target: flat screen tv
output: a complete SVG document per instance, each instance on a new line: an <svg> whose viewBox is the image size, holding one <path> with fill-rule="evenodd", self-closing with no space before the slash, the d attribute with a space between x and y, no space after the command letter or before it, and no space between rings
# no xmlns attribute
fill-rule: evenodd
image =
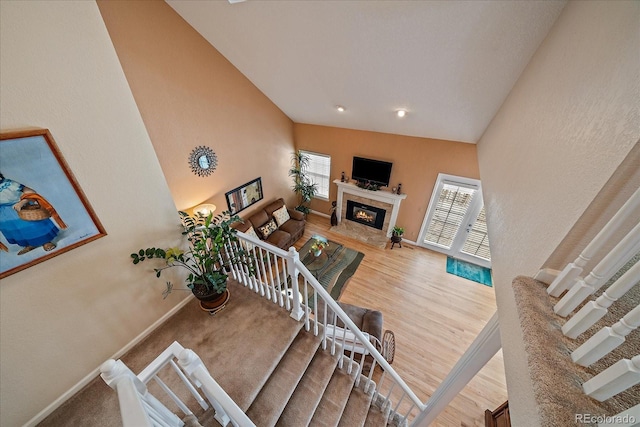
<svg viewBox="0 0 640 427"><path fill-rule="evenodd" d="M392 166L392 163L383 161L375 160L354 156L353 159L352 178L358 181L369 181L384 187L389 185Z"/></svg>

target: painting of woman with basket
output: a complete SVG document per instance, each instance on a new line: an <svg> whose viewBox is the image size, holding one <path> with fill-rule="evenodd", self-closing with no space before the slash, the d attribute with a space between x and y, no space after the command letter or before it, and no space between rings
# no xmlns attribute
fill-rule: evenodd
<svg viewBox="0 0 640 427"><path fill-rule="evenodd" d="M0 279L26 269L107 235L65 161L52 136L47 129L30 128L22 130L0 132Z"/></svg>
<svg viewBox="0 0 640 427"><path fill-rule="evenodd" d="M9 243L21 246L17 254L22 255L40 246L46 251L51 251L57 246L53 241L61 229L67 228L53 206L43 197L30 188L22 184L5 177L0 172L0 231ZM0 249L9 252L9 248L0 242Z"/></svg>

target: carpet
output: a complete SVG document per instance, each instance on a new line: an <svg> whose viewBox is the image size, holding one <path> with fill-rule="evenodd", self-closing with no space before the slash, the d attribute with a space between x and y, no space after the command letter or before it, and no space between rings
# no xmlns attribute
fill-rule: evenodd
<svg viewBox="0 0 640 427"><path fill-rule="evenodd" d="M483 267L450 257L447 257L446 272L466 279L480 283L484 285L492 287L491 269Z"/></svg>
<svg viewBox="0 0 640 427"><path fill-rule="evenodd" d="M329 248L335 248L339 247L327 266L320 273L317 278L319 282L336 301L342 293L348 281L356 271L364 256L364 254L355 250L342 246L334 241L329 241ZM309 251L313 239L309 239L299 251L301 261Z"/></svg>

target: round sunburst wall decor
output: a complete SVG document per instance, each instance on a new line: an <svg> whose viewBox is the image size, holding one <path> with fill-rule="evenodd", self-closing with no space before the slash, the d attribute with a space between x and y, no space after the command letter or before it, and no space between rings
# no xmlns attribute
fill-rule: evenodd
<svg viewBox="0 0 640 427"><path fill-rule="evenodd" d="M208 176L215 171L218 163L217 157L213 150L205 146L198 146L192 150L189 156L189 163L193 173L201 177L204 177Z"/></svg>

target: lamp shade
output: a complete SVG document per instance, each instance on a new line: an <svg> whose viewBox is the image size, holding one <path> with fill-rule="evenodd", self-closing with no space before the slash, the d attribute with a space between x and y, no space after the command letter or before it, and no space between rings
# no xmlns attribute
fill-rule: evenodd
<svg viewBox="0 0 640 427"><path fill-rule="evenodd" d="M215 212L215 211L217 207L213 204L202 204L193 208L193 212L198 215L206 217L211 213Z"/></svg>

